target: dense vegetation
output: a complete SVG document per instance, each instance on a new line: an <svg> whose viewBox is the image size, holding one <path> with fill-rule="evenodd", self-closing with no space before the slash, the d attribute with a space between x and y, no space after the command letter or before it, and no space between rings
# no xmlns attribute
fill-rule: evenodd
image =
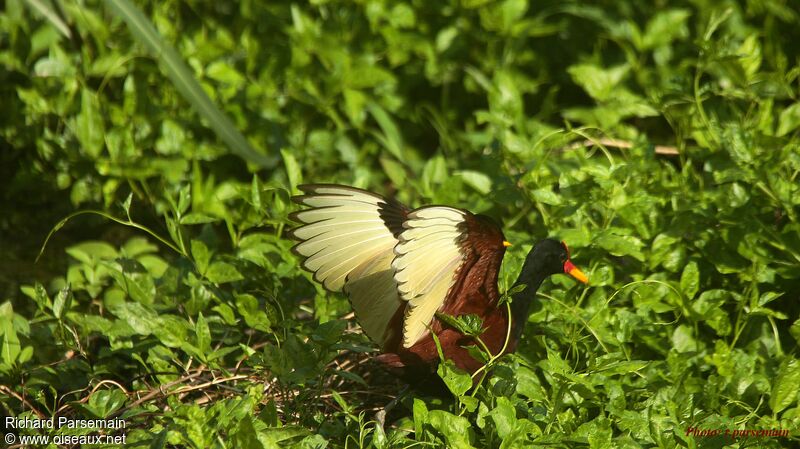
<svg viewBox="0 0 800 449"><path fill-rule="evenodd" d="M124 0L63 2L7 0L0 16L0 203L0 406L3 414L22 417L125 418L126 447L591 447L783 447L800 442L800 12L793 0L599 1L455 0L264 2L139 1L140 15ZM542 286L518 353L501 359L490 377L474 391L458 372L443 371L453 396L441 399L413 391L379 423L374 415L404 388L373 362L374 348L353 323L345 297L326 293L301 270L286 238L293 193L300 182L340 182L396 196L408 205L449 204L494 216L512 243L501 273L501 291L509 286L531 244L549 235L563 238L592 281L586 288L558 275ZM690 430L789 430L789 436L708 437ZM98 433L97 429L62 429L21 433ZM56 230L34 264L51 227Z"/></svg>

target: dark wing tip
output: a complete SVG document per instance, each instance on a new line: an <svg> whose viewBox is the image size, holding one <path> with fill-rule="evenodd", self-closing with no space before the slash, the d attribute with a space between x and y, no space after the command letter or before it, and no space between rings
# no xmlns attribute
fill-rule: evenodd
<svg viewBox="0 0 800 449"><path fill-rule="evenodd" d="M298 223L303 223L298 217L299 213L303 212L305 209L303 210L294 211L290 213L289 212L288 219L292 221Z"/></svg>

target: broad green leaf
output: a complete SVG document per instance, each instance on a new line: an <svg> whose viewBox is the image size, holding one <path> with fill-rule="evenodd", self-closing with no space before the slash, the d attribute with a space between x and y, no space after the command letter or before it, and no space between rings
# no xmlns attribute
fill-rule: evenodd
<svg viewBox="0 0 800 449"><path fill-rule="evenodd" d="M680 282L681 290L688 299L693 299L699 289L699 270L696 261L691 261L685 266L681 275Z"/></svg>
<svg viewBox="0 0 800 449"><path fill-rule="evenodd" d="M154 335L166 346L172 348L180 348L189 340L189 333L192 329L190 324L185 318L170 314L160 314L157 320L157 324L152 330Z"/></svg>
<svg viewBox="0 0 800 449"><path fill-rule="evenodd" d="M69 286L62 288L56 296L53 302L53 314L57 319L61 320L65 314L70 309L72 301L72 292Z"/></svg>
<svg viewBox="0 0 800 449"><path fill-rule="evenodd" d="M643 244L640 239L629 235L618 235L610 233L604 233L596 238L595 243L613 255L618 256L631 256L641 261L645 261L645 257L641 250Z"/></svg>
<svg viewBox="0 0 800 449"><path fill-rule="evenodd" d="M479 172L467 170L463 170L461 171L457 171L453 174L463 179L465 183L483 195L489 194L492 188L492 183L490 178L485 174Z"/></svg>
<svg viewBox="0 0 800 449"><path fill-rule="evenodd" d="M92 264L99 259L112 259L118 256L117 250L112 246L106 242L94 241L88 241L75 245L71 246L65 250L69 255L86 264Z"/></svg>
<svg viewBox="0 0 800 449"><path fill-rule="evenodd" d="M781 112L779 118L778 127L776 133L777 136L783 136L791 132L800 127L800 101L791 105L782 111Z"/></svg>
<svg viewBox="0 0 800 449"><path fill-rule="evenodd" d="M641 49L650 49L665 45L669 45L673 40L686 38L689 32L686 26L687 19L691 16L691 11L684 9L672 9L664 11L658 11L648 22L641 43Z"/></svg>
<svg viewBox="0 0 800 449"><path fill-rule="evenodd" d="M290 187L293 194L297 194L301 193L297 188L298 185L302 184L303 180L301 168L294 156L288 149L281 149L281 153L289 181Z"/></svg>
<svg viewBox="0 0 800 449"><path fill-rule="evenodd" d="M118 287L136 301L143 304L152 304L155 300L156 292L157 292L154 280L151 276L138 261L127 259L118 259L118 263L109 265L109 275L113 277Z"/></svg>
<svg viewBox="0 0 800 449"><path fill-rule="evenodd" d="M156 313L151 308L139 303L131 302L116 301L107 304L108 309L115 315L130 326L138 335L150 335L154 330L160 326L160 322Z"/></svg>
<svg viewBox="0 0 800 449"><path fill-rule="evenodd" d="M441 155L437 155L427 161L424 167L422 175L422 181L426 196L433 196L433 186L441 184L446 180L447 174L447 167L445 159Z"/></svg>
<svg viewBox="0 0 800 449"><path fill-rule="evenodd" d="M542 203L555 206L563 204L562 198L557 194L550 189L546 188L532 190L531 194L536 201Z"/></svg>
<svg viewBox="0 0 800 449"><path fill-rule="evenodd" d="M367 102L367 109L381 128L382 133L375 134L382 144L393 156L399 160L405 160L404 145L401 133L390 115L378 104L374 102Z"/></svg>
<svg viewBox="0 0 800 449"><path fill-rule="evenodd" d="M210 330L207 322L205 318L202 313L200 313L195 324L195 333L197 341L197 345L198 349L204 353L208 353L211 349L211 339Z"/></svg>
<svg viewBox="0 0 800 449"><path fill-rule="evenodd" d="M800 361L791 357L787 357L781 365L773 385L769 401L772 411L776 414L781 412L789 406L798 401L798 392L800 392Z"/></svg>
<svg viewBox="0 0 800 449"><path fill-rule="evenodd" d="M435 315L437 319L452 327L465 335L474 336L479 336L484 330L483 325L483 321L477 314L468 314L456 316L453 316L437 312Z"/></svg>
<svg viewBox="0 0 800 449"><path fill-rule="evenodd" d="M91 411L94 416L100 419L106 419L114 412L121 408L127 400L126 394L118 389L110 389L108 390L99 390L93 393L89 398L86 408L87 410Z"/></svg>
<svg viewBox="0 0 800 449"><path fill-rule="evenodd" d="M238 281L244 279L244 277L235 266L229 263L221 261L211 263L205 275L208 279L210 281L217 284L220 284Z"/></svg>
<svg viewBox="0 0 800 449"><path fill-rule="evenodd" d="M52 302L44 287L40 282L36 282L33 287L26 285L20 287L21 292L36 302L39 309L42 310L49 308L52 308Z"/></svg>
<svg viewBox="0 0 800 449"><path fill-rule="evenodd" d="M423 435L423 431L424 425L429 422L428 411L425 402L418 398L414 398L412 407L415 433L421 437Z"/></svg>
<svg viewBox="0 0 800 449"><path fill-rule="evenodd" d="M621 65L607 69L595 65L585 64L580 64L569 67L568 71L575 82L585 90L593 98L597 100L606 100L610 98L615 88L625 77L630 69L627 65Z"/></svg>
<svg viewBox="0 0 800 449"><path fill-rule="evenodd" d="M0 337L2 337L0 352L0 371L9 371L12 366L16 362L19 355L21 346L16 330L14 329L13 322L14 313L13 308L10 302L7 301L0 305Z"/></svg>
<svg viewBox="0 0 800 449"><path fill-rule="evenodd" d="M211 254L205 243L203 241L196 239L192 239L190 244L192 255L198 271L202 274L206 272L208 268L211 258Z"/></svg>
<svg viewBox="0 0 800 449"><path fill-rule="evenodd" d="M180 217L180 224L187 225L192 225L201 224L212 223L220 221L220 219L206 214L195 212L191 212L187 214Z"/></svg>
<svg viewBox="0 0 800 449"><path fill-rule="evenodd" d="M380 158L381 165L388 178L397 186L405 186L407 179L407 175L405 167L397 161L387 157Z"/></svg>
<svg viewBox="0 0 800 449"><path fill-rule="evenodd" d="M431 426L439 433L443 436L448 448L461 449L472 449L474 446L470 443L471 431L471 427L469 422L465 417L457 416L442 410L430 410L428 413L428 419Z"/></svg>
<svg viewBox="0 0 800 449"><path fill-rule="evenodd" d="M90 157L95 159L99 157L103 149L104 145L105 125L97 96L86 88L81 90L81 109L80 113L76 118L76 135L81 145L82 149Z"/></svg>
<svg viewBox="0 0 800 449"><path fill-rule="evenodd" d="M517 420L515 409L509 399L502 397L498 397L496 406L489 414L495 424L495 428L500 438L504 440L515 427Z"/></svg>
<svg viewBox="0 0 800 449"><path fill-rule="evenodd" d="M234 294L235 298L237 310L241 316L245 319L245 323L250 327L265 332L270 332L271 321L263 309L259 304L258 299L252 295L248 294Z"/></svg>
<svg viewBox="0 0 800 449"><path fill-rule="evenodd" d="M470 375L457 367L451 360L448 359L440 363L437 369L437 373L442 379L452 394L457 397L465 394L472 386L472 379Z"/></svg>

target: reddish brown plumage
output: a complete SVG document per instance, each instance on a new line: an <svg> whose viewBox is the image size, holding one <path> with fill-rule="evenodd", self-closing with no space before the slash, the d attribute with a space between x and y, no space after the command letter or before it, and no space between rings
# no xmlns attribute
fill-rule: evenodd
<svg viewBox="0 0 800 449"><path fill-rule="evenodd" d="M462 242L462 249L466 254L465 261L456 273L457 280L448 293L440 312L447 315L455 316L474 314L483 319L485 331L480 337L494 355L500 352L505 342L508 329L508 314L505 308L498 308L499 294L497 285L498 275L505 251L503 234L494 222L486 216L468 214L466 223L465 236ZM478 369L483 364L471 356L465 347L476 344L473 338L462 334L435 318L430 325L431 332L437 335L445 358L450 359L460 368L471 373ZM408 349L401 347L399 338L393 341L394 345L387 347L387 352L377 357L381 362L392 368L420 365L433 366L440 359L433 338L430 333ZM398 310L395 320L398 327L402 319L402 310ZM507 350L512 352L517 342L509 342Z"/></svg>
<svg viewBox="0 0 800 449"><path fill-rule="evenodd" d="M437 336L445 357L467 372L476 372L483 364L469 354L467 347L476 345L475 338L464 335L435 317L434 312L455 316L474 314L482 319L484 331L479 337L494 356L504 349L508 352L515 350L527 317L529 305L542 281L553 274L566 272L584 283L588 279L570 262L566 245L549 238L540 242L529 252L515 285L510 318L506 307L499 307L498 275L506 247L502 231L490 218L447 206L428 206L411 210L396 201L356 188L326 184L298 186L307 194L293 199L308 208L292 214L292 219L304 224L291 232L292 237L300 241L293 249L303 260L303 267L314 273L314 279L331 291L346 291L364 331L383 349L378 359L388 367L420 372L432 369L440 359L432 334Z"/></svg>

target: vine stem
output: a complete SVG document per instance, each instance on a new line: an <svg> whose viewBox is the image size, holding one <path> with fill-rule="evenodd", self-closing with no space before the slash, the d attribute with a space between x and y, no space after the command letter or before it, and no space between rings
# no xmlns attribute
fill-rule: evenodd
<svg viewBox="0 0 800 449"><path fill-rule="evenodd" d="M487 369L493 365L505 352L510 341L512 326L512 316L510 306L510 302L506 301L506 306L508 317L508 322L506 335L503 346L497 354L492 354L487 345L479 337L475 337L476 340L483 348L490 357L486 364L482 366L471 375L473 379L478 375L482 373L482 376L477 385L473 389L471 396L474 397L477 391L479 385L480 386L485 379L487 374L488 374Z"/></svg>
<svg viewBox="0 0 800 449"><path fill-rule="evenodd" d="M125 220L116 217L101 211L95 210L83 210L71 214L64 218L51 229L41 247L35 261L37 263L44 251L51 237L67 223L71 219L80 215L92 214L101 216L107 219L123 225L132 227L143 231L150 235L179 254L188 257L188 255L184 249L179 248L154 232L148 228L129 219Z"/></svg>

